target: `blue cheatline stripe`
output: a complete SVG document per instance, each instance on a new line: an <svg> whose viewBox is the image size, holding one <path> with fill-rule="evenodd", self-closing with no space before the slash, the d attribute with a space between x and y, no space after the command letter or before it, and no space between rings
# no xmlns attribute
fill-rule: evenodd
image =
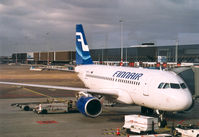
<svg viewBox="0 0 199 137"><path fill-rule="evenodd" d="M77 52L79 56L84 60L88 60L88 59L92 57L90 55L86 56L83 56L82 52L81 51L77 46L76 49L76 54Z"/></svg>

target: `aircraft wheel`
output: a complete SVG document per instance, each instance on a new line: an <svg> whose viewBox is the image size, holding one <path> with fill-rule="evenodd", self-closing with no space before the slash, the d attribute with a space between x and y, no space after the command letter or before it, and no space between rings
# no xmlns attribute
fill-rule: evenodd
<svg viewBox="0 0 199 137"><path fill-rule="evenodd" d="M126 133L129 134L133 133L131 132L130 129L126 129Z"/></svg>
<svg viewBox="0 0 199 137"><path fill-rule="evenodd" d="M41 114L47 114L47 110L45 109L44 108L41 112Z"/></svg>
<svg viewBox="0 0 199 137"><path fill-rule="evenodd" d="M160 121L162 120L159 120L158 125L159 127L163 128L167 125L167 121L164 119L165 120Z"/></svg>
<svg viewBox="0 0 199 137"><path fill-rule="evenodd" d="M26 111L30 111L30 107L28 106L24 106L24 110Z"/></svg>

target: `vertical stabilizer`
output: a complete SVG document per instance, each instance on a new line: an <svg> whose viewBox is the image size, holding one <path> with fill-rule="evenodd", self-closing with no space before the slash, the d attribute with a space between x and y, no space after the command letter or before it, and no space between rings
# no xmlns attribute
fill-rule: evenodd
<svg viewBox="0 0 199 137"><path fill-rule="evenodd" d="M88 46L84 32L82 24L77 24L76 27L76 64L79 65L89 64L93 64L92 58L91 58Z"/></svg>

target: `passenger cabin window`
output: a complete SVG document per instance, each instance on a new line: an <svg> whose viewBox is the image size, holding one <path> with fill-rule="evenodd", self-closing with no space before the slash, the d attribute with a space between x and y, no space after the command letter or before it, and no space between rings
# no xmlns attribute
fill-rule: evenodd
<svg viewBox="0 0 199 137"><path fill-rule="evenodd" d="M175 83L170 83L170 87L174 89L180 89L180 85Z"/></svg>
<svg viewBox="0 0 199 137"><path fill-rule="evenodd" d="M164 83L160 83L158 87L159 89L163 87Z"/></svg>
<svg viewBox="0 0 199 137"><path fill-rule="evenodd" d="M185 84L183 83L180 84L180 85L182 89L183 89L187 88Z"/></svg>

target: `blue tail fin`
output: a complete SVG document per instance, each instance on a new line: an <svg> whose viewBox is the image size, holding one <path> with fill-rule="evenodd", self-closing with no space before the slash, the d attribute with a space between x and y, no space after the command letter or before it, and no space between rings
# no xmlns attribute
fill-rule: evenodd
<svg viewBox="0 0 199 137"><path fill-rule="evenodd" d="M77 65L84 64L93 64L92 58L91 58L88 46L84 32L82 24L77 24L76 27L76 63Z"/></svg>

